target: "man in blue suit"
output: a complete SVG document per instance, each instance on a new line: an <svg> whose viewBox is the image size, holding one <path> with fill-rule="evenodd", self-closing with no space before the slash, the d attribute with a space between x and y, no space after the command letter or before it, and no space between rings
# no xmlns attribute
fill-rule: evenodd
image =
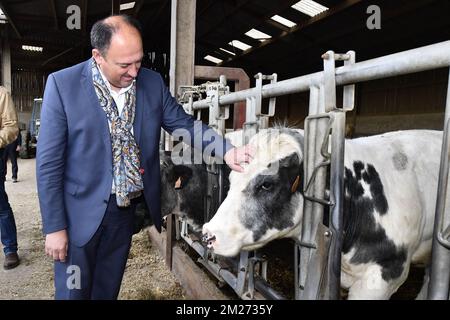
<svg viewBox="0 0 450 320"><path fill-rule="evenodd" d="M193 142L201 134L202 148L214 146L215 156L222 157L233 170L242 171L241 163L250 161L252 151L244 147L236 148L216 134L208 132L213 141L204 141L202 137L208 127L201 124L201 130L194 130L194 121L172 97L159 74L141 67L143 50L139 24L133 19L124 15L109 17L96 23L91 30L92 59L49 75L44 93L39 140L37 148L37 180L43 230L46 235L45 252L54 259L56 299L117 299L131 243L134 210L138 201L145 200L157 230L161 230L160 197L159 145L161 127L170 133L181 128L188 130Z"/></svg>

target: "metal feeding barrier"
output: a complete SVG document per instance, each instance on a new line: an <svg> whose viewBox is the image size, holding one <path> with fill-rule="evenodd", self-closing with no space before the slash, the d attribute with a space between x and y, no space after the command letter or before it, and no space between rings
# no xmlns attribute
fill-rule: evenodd
<svg viewBox="0 0 450 320"><path fill-rule="evenodd" d="M244 125L244 144L262 128L267 128L269 118L275 114L275 96L310 91L309 114L305 121L304 166L304 213L302 223L302 235L295 245L295 299L340 299L340 289L343 213L345 113L354 108L354 92L356 83L446 67L450 66L450 40L435 44L356 63L354 51L339 54L329 51L324 54L324 71L277 82L276 74L268 76L256 75L256 86L250 89L229 93L225 77L221 77L219 82L209 83L199 86L184 87L183 107L190 114L201 113L202 109L209 109L209 125L221 134L225 135L225 121L229 116L229 105L241 101L246 101L246 121ZM284 298L267 284L267 262L256 253L241 252L239 259L219 259L198 241L190 237L187 222L183 221L181 236L199 253L201 262L217 279L230 285L242 299L253 299L257 293L268 299ZM435 222L428 299L449 299L450 269L450 209L448 205L448 190L450 146L449 134L450 104L450 85L447 96ZM217 167L208 167L208 186L215 191L208 193L207 219L211 218L223 198L223 177ZM344 86L343 105L338 107L336 101L336 86ZM261 110L263 98L269 98L269 110L265 115ZM324 207L329 207L329 224L324 224ZM232 268L221 265L224 261L233 264ZM344 61L344 66L336 67L336 61ZM263 80L270 80L269 84L263 85ZM324 192L329 185L329 196ZM329 178L327 172L329 166Z"/></svg>

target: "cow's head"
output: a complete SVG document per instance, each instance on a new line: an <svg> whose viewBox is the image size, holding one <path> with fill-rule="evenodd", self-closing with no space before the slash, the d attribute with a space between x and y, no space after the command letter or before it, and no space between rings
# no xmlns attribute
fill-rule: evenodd
<svg viewBox="0 0 450 320"><path fill-rule="evenodd" d="M170 152L166 152L160 155L161 191L161 212L163 217L173 213L179 216L187 219L196 230L200 230L201 226L204 222L203 203L203 198L206 194L207 172L204 164L183 164L175 165L172 160Z"/></svg>
<svg viewBox="0 0 450 320"><path fill-rule="evenodd" d="M246 166L243 173L231 172L230 177L230 189L228 195L213 218L203 226L204 239L208 242L208 247L212 248L216 254L227 256L234 256L241 250L251 250L261 247L273 239L290 236L299 231L303 208L302 183L303 173L303 134L291 129L271 129L260 132L249 141L254 146L256 151L252 162Z"/></svg>
<svg viewBox="0 0 450 320"><path fill-rule="evenodd" d="M190 182L193 178L195 166L191 164L185 165L175 165L171 158L170 152L165 152L164 156L160 156L161 187L161 206L162 215L165 216L171 213L175 213L182 214L179 211L180 208L176 208L179 204L180 200L178 194L180 190L185 188L190 185Z"/></svg>

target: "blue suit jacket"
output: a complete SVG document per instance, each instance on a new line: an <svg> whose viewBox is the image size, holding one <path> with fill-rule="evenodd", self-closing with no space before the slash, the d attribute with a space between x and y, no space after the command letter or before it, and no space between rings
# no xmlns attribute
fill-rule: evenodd
<svg viewBox="0 0 450 320"><path fill-rule="evenodd" d="M91 69L91 59L82 63L49 75L45 90L41 115L41 124L37 152L37 183L44 234L67 229L69 234L69 241L78 246L82 246L89 241L101 223L111 194L112 178L112 155L109 126L106 115L99 103L93 85ZM186 113L171 95L159 74L141 67L137 80L136 114L134 124L134 135L141 151L141 166L144 170L143 178L145 199L157 230L161 229L159 144L161 127L170 133L179 128L188 129L194 139L194 119ZM215 155L220 157L233 146L214 133ZM201 139L203 149L212 142ZM202 131L208 129L207 125L202 125Z"/></svg>

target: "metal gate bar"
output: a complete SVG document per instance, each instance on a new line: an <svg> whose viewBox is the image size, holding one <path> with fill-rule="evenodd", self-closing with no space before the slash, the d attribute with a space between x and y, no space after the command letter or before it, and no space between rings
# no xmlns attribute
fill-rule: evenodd
<svg viewBox="0 0 450 320"><path fill-rule="evenodd" d="M450 75L449 72L444 128L442 147L437 199L436 202L436 210L434 228L432 252L432 260L430 270L430 280L428 296L427 298L433 300L446 300L450 298L449 294L450 276L450 241L448 231L450 227L444 227L446 223L448 226L450 222L450 207L448 203L449 161L450 143Z"/></svg>
<svg viewBox="0 0 450 320"><path fill-rule="evenodd" d="M336 69L336 85L344 85L390 77L440 68L447 67L450 65L450 40L435 44L393 54L357 63L352 66L343 66ZM308 91L312 85L318 86L322 83L324 71L315 73L286 80L280 81L274 84L267 84L262 87L262 97L266 98ZM257 88L249 89L224 95L219 98L219 105L227 105L244 100L257 94ZM210 107L206 100L200 100L193 103L193 109L204 109Z"/></svg>

